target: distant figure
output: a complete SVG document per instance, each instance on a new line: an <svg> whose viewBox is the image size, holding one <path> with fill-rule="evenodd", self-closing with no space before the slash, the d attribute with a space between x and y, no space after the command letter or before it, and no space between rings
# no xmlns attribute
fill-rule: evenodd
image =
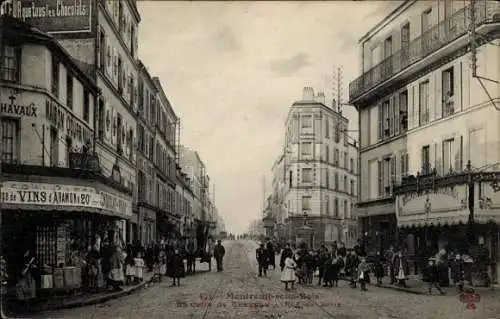
<svg viewBox="0 0 500 319"><path fill-rule="evenodd" d="M219 272L223 271L223 260L225 253L225 249L223 245L221 244L221 240L218 240L216 245L214 249L214 256L216 260L217 270Z"/></svg>
<svg viewBox="0 0 500 319"><path fill-rule="evenodd" d="M173 254L169 259L169 263L167 267L167 275L174 280L172 286L180 286L180 278L185 276L185 272L183 260L182 256L180 254L178 249L175 249Z"/></svg>
<svg viewBox="0 0 500 319"><path fill-rule="evenodd" d="M285 266L285 261L287 257L293 258L293 252L291 248L289 243L287 243L281 254L280 261L280 265L281 271L283 271Z"/></svg>
<svg viewBox="0 0 500 319"><path fill-rule="evenodd" d="M275 255L275 251L272 242L268 241L267 246L267 250L269 262L269 266L272 266L274 271L276 266L275 263L276 256Z"/></svg>
<svg viewBox="0 0 500 319"><path fill-rule="evenodd" d="M262 277L262 275L266 276L267 274L267 269L269 262L269 254L265 247L263 243L260 243L259 247L256 251L256 258L258 263L258 267L259 277Z"/></svg>

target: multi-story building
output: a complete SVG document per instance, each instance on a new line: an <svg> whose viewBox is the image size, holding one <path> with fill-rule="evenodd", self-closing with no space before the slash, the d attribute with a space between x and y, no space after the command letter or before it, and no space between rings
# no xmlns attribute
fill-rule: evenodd
<svg viewBox="0 0 500 319"><path fill-rule="evenodd" d="M70 0L54 1L30 2L14 0L13 15L35 27L54 36L86 73L94 80L101 91L96 104L96 127L97 139L95 150L99 157L100 165L104 173L111 177L119 184L136 192L135 183L136 155L134 144L136 140L136 122L135 115L137 104L137 50L138 42L137 31L140 18L135 1L131 0L111 1L83 1L78 4ZM125 231L126 223L121 224L123 240L134 240L138 233L133 227L129 227L132 231ZM36 10L43 12L54 12L49 16L28 14ZM68 78L59 79L63 85L72 85ZM135 213L129 221L135 224L137 217ZM61 11L62 6L65 10Z"/></svg>
<svg viewBox="0 0 500 319"><path fill-rule="evenodd" d="M9 276L15 276L24 265L23 255L28 252L30 257L35 257L38 264L48 266L63 272L65 276L80 266L74 264L73 254L87 252L88 248L102 240L121 245L123 237L115 222L121 224L132 216L132 191L112 177L94 151L94 137L95 131L94 112L99 91L93 78L86 73L54 38L14 18L6 16L0 18L0 29L2 33L2 44L0 57L0 89L2 185L1 184L3 254L8 262ZM62 283L55 284L57 288L64 288ZM68 246L71 241L78 244Z"/></svg>
<svg viewBox="0 0 500 319"><path fill-rule="evenodd" d="M463 250L467 246L466 229L470 212L474 211L472 222L491 225L477 227L475 231L483 239L494 260L498 259L499 243L497 226L500 216L500 197L496 186L500 173L483 174L479 172L498 170L500 155L499 121L500 117L500 93L498 84L500 72L499 24L500 6L499 1L405 1L373 28L360 40L361 62L361 76L350 84L350 101L359 111L361 185L359 200L359 211L363 229L381 250L393 245L407 248L410 258L427 245L434 251L446 247L455 250Z"/></svg>
<svg viewBox="0 0 500 319"><path fill-rule="evenodd" d="M286 122L286 128L284 168L286 172L284 201L286 206L286 215L290 239L305 222L312 228L310 236L303 238L310 246L317 247L322 243L331 244L335 241L343 241L349 246L353 245L357 237L357 225L352 213L356 198L357 180L356 175L357 155L357 146L350 141L347 131L348 119L325 105L324 94L314 94L313 88L304 88L302 100L294 103L290 109Z"/></svg>
<svg viewBox="0 0 500 319"><path fill-rule="evenodd" d="M278 157L274 164L272 168L272 188L271 215L276 223L274 223L273 236L281 243L285 243L288 239L288 235L286 231L285 221L286 217L286 210L284 197L285 183L286 176L285 175L284 159L284 155L282 152Z"/></svg>
<svg viewBox="0 0 500 319"><path fill-rule="evenodd" d="M182 172L180 166L177 166L177 170L176 201L176 211L180 213L181 219L180 231L186 248L189 242L192 242L195 246L196 250L196 241L195 216L193 210L194 194L190 186L190 181L186 173Z"/></svg>

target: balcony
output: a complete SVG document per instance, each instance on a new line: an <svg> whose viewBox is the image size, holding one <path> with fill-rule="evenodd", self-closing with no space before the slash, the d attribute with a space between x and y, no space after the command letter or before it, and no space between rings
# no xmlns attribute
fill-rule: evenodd
<svg viewBox="0 0 500 319"><path fill-rule="evenodd" d="M349 97L350 103L353 103L363 95L393 77L397 75L401 78L408 76L411 71L409 67L415 65L413 72L426 66L433 62L429 60L422 63L417 63L435 52L467 34L469 25L470 15L470 6L467 6L457 12L448 19L442 21L423 34L419 37L410 42L408 46L404 47L372 68L350 83L349 88ZM497 15L500 11L500 3L492 1L478 1L476 4L476 23L478 27L493 22L500 22ZM461 46L465 46L467 39L464 40ZM443 56L436 56L436 60Z"/></svg>

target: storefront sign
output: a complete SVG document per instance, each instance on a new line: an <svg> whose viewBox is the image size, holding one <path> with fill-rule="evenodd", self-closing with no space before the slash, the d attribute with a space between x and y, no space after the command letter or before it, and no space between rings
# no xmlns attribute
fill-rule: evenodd
<svg viewBox="0 0 500 319"><path fill-rule="evenodd" d="M31 25L43 31L50 33L64 33L91 32L91 21L92 13L91 0L15 0L13 11L14 16Z"/></svg>
<svg viewBox="0 0 500 319"><path fill-rule="evenodd" d="M34 103L32 103L28 105L21 105L17 104L13 101L9 102L11 103L0 103L0 113L4 114L20 116L31 117L37 117L37 108Z"/></svg>
<svg viewBox="0 0 500 319"><path fill-rule="evenodd" d="M452 188L445 188L427 192L423 194L411 193L413 194L398 195L396 200L397 204L396 207L398 216L419 215L428 215L436 213L441 213L466 210L468 207L467 202L468 204L466 189L466 185L460 185Z"/></svg>
<svg viewBox="0 0 500 319"><path fill-rule="evenodd" d="M85 208L92 208L106 210L111 212L118 216L129 217L132 215L132 202L106 192L98 192L95 188L82 186L51 184L11 182L5 182L1 188L0 199L2 203L11 204L45 205L82 207Z"/></svg>

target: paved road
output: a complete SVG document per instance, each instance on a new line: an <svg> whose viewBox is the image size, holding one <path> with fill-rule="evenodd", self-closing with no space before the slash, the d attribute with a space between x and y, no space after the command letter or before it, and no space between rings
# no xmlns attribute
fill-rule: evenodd
<svg viewBox="0 0 500 319"><path fill-rule="evenodd" d="M256 243L249 241L234 241L225 243L226 248L225 271L221 273L214 272L185 278L179 287L170 287L171 281L165 281L134 294L99 305L40 314L37 318L173 318L177 319L192 318L257 318L326 318L347 319L368 318L387 319L385 318L424 319L453 318L481 319L496 318L500 312L500 303L499 292L484 295L476 310L469 310L454 296L430 296L414 295L382 288L370 287L368 292L348 288L346 282L340 282L340 288L327 289L315 286L311 287L297 287L296 291L286 292L279 280L279 271L271 271L267 278L256 277L257 267L255 256Z"/></svg>

